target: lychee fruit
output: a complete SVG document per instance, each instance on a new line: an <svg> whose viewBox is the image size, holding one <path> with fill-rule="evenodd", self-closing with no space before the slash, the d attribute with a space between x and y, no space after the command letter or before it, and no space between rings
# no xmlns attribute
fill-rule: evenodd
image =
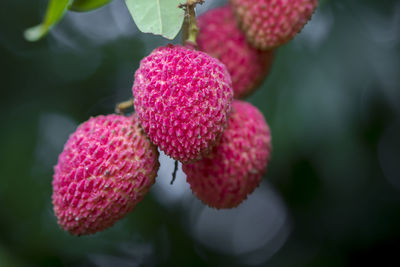
<svg viewBox="0 0 400 267"><path fill-rule="evenodd" d="M139 69L135 72L135 80L133 86L134 106L144 130L154 144L171 157L184 163L191 162L201 158L205 154L209 152L218 141L220 136L225 128L228 116L231 109L233 94L230 76L224 65L218 60L205 53L181 46L168 45L156 49L141 61Z"/></svg>
<svg viewBox="0 0 400 267"><path fill-rule="evenodd" d="M259 84L267 74L273 60L273 51L262 51L255 48L246 41L246 36L238 27L230 5L227 5L222 7L210 10L199 17L198 22L200 29L199 35L197 37L197 42L199 50L203 51L220 60L227 68L231 76L234 93L234 98L243 98L252 92Z"/></svg>
<svg viewBox="0 0 400 267"><path fill-rule="evenodd" d="M301 30L311 17L318 3L318 0L230 0L235 14L241 27L246 34L248 40L256 47L263 50L273 48L284 44L294 38L297 33Z"/></svg>
<svg viewBox="0 0 400 267"><path fill-rule="evenodd" d="M269 160L271 149L271 141L270 130L261 112L249 103L234 99L232 112L228 121L228 125L221 138L220 142L209 155L205 157L201 160L190 164L183 164L183 170L187 176L187 180L190 185L193 192L201 201L210 206L218 209L235 207L241 203L259 184L266 169Z"/></svg>
<svg viewBox="0 0 400 267"><path fill-rule="evenodd" d="M144 196L154 182L159 166L158 158L159 154L156 148L148 139L140 127L136 114L129 117L117 115L111 115L94 117L81 124L69 138L62 152L59 156L57 164L54 168L52 200L55 214L58 219L58 224L65 230L74 235L80 235L91 234L108 228L131 211Z"/></svg>

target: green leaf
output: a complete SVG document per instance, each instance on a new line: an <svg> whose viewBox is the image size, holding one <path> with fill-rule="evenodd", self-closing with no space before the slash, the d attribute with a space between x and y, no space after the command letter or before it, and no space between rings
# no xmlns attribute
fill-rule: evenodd
<svg viewBox="0 0 400 267"><path fill-rule="evenodd" d="M50 29L62 18L71 0L50 0L49 4L48 4L44 21L40 24L36 26L29 28L24 32L24 36L26 40L31 41L36 41L40 39L47 34Z"/></svg>
<svg viewBox="0 0 400 267"><path fill-rule="evenodd" d="M140 31L147 33L151 33L162 36L169 39L173 39L178 33L182 25L184 17L184 10L178 7L181 3L185 3L185 0L125 0L127 6L130 12L132 17Z"/></svg>
<svg viewBox="0 0 400 267"><path fill-rule="evenodd" d="M82 12L90 11L101 7L107 4L113 0L73 0L71 5L70 5L68 9L73 11Z"/></svg>

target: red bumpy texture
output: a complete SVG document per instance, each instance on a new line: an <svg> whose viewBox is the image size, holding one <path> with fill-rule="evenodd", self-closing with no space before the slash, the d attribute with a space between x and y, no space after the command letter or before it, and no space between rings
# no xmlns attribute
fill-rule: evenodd
<svg viewBox="0 0 400 267"><path fill-rule="evenodd" d="M52 200L55 214L58 219L58 224L65 230L74 235L80 235L91 234L108 228L131 211L144 196L154 182L159 166L158 158L159 154L155 146L150 143L140 126L136 115L128 117L117 115L93 117L79 126L66 143L63 152L59 155L58 162L54 169Z"/></svg>
<svg viewBox="0 0 400 267"><path fill-rule="evenodd" d="M152 142L168 155L175 159L185 163L200 159L204 154L208 153L217 142L225 127L230 110L233 94L229 73L221 62L203 52L197 51L180 46L169 46L155 49L150 55L141 60L139 69L135 72L135 81L133 86L134 106L143 127Z"/></svg>
<svg viewBox="0 0 400 267"><path fill-rule="evenodd" d="M234 93L234 98L243 98L252 92L259 84L267 74L273 60L273 51L262 51L255 48L246 41L246 36L238 27L230 5L214 9L207 12L199 17L198 22L200 29L199 35L197 37L197 42L199 50L203 51L220 60L227 68L231 76Z"/></svg>
<svg viewBox="0 0 400 267"><path fill-rule="evenodd" d="M249 41L256 47L263 50L273 48L284 44L294 38L297 33L301 30L311 17L318 3L318 0L230 0L237 18Z"/></svg>
<svg viewBox="0 0 400 267"><path fill-rule="evenodd" d="M259 184L266 169L267 164L269 160L271 149L271 139L269 127L260 111L249 103L236 100L233 103L233 109L229 119L227 128L221 138L219 145L215 147L210 155L197 162L183 165L183 170L187 176L187 180L196 196L206 204L217 209L224 208L233 208L240 204Z"/></svg>

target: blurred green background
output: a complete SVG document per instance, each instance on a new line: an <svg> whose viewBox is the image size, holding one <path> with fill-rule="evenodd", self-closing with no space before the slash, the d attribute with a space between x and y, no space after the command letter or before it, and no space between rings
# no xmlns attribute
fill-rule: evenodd
<svg viewBox="0 0 400 267"><path fill-rule="evenodd" d="M51 198L52 169L69 135L77 125L92 116L113 112L115 103L130 98L134 73L141 59L156 47L168 43L165 39L138 32L122 0L116 0L106 7L87 13L69 12L44 40L32 44L23 40L23 30L40 22L47 4L46 0L1 0L0 5L1 115L0 148L0 266L279 266L400 266L400 139L400 1L348 0L324 1L304 30L290 43L279 49L271 72L259 90L248 99L262 111L271 127L273 140L273 156L262 184L239 208L227 211L218 211L207 208L192 196L181 171L174 185L170 185L172 161L163 155L157 184L135 210L109 230L86 237L74 237L59 229L52 211ZM225 2L207 0L199 9L200 13Z"/></svg>

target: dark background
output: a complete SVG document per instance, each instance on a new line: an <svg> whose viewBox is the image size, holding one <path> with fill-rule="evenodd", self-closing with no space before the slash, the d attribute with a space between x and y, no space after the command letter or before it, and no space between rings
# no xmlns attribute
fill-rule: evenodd
<svg viewBox="0 0 400 267"><path fill-rule="evenodd" d="M156 185L134 211L110 229L94 235L82 237L71 236L58 227L51 206L51 191L52 169L64 144L77 125L92 116L113 112L115 103L131 98L133 75L141 59L153 49L168 42L161 38L138 32L121 0L114 0L111 5L89 13L68 13L61 23L55 27L50 35L37 43L25 42L22 33L25 28L38 24L43 16L47 0L1 0L0 5L1 114L0 122L0 266L198 266L207 265L230 266L245 265L282 266L400 266L400 86L400 1L350 0L324 1L304 30L290 43L278 49L272 71L259 90L247 99L263 112L272 130L273 155L262 184L237 210L217 211L206 207L193 197L181 172L173 186L169 185L172 169L171 161L164 156ZM224 2L207 0L199 13Z"/></svg>

